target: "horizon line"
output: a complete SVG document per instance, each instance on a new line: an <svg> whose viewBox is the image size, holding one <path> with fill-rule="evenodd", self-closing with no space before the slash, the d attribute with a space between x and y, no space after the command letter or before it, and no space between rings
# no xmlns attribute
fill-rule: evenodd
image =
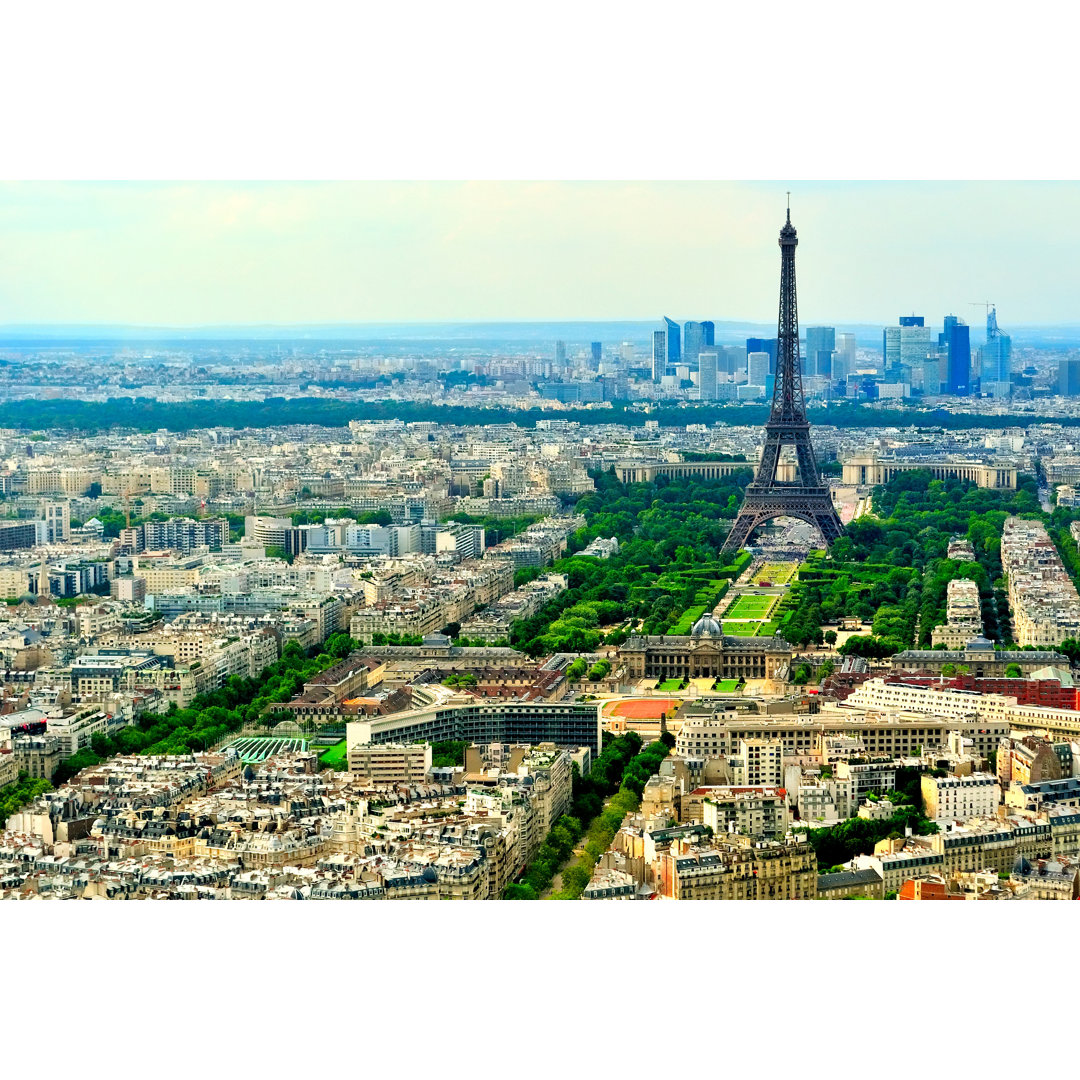
<svg viewBox="0 0 1080 1080"><path fill-rule="evenodd" d="M601 317L588 319L574 318L493 318L443 319L433 318L281 323L262 322L200 323L183 324L165 323L92 322L0 323L0 334L25 330L58 331L71 329L174 331L257 329L271 330L322 329L344 329L387 326L420 326L561 325L636 324L651 326L662 321L662 316L658 319ZM882 328L898 324L864 319L800 320L800 326L850 325ZM1007 326L1029 328L1067 328L1080 327L1080 319L1030 322L1012 321ZM772 325L773 320L746 318L719 319L682 321L710 321L718 325ZM966 325L979 326L981 319L973 323L965 319Z"/></svg>

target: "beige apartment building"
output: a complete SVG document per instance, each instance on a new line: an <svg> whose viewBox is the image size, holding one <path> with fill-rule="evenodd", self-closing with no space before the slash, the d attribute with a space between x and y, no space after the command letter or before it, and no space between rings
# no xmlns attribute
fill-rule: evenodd
<svg viewBox="0 0 1080 1080"><path fill-rule="evenodd" d="M404 783L422 783L431 769L432 751L430 743L406 745L402 744L384 743L352 746L347 750L348 772L361 781L374 786Z"/></svg>
<svg viewBox="0 0 1080 1080"><path fill-rule="evenodd" d="M974 817L994 817L1001 800L1001 789L994 775L986 773L976 773L972 775L936 777L925 773L921 778L921 784L926 816L931 819L944 818L963 820Z"/></svg>
<svg viewBox="0 0 1080 1080"><path fill-rule="evenodd" d="M732 836L709 848L682 851L681 846L673 844L670 851L660 856L657 876L660 893L679 900L779 900L816 899L817 863L812 847L804 840L791 838L783 840L753 840L747 837Z"/></svg>
<svg viewBox="0 0 1080 1080"><path fill-rule="evenodd" d="M932 645L944 644L949 649L961 648L969 641L982 635L983 627L979 589L974 581L967 579L953 579L947 585L946 623L932 630Z"/></svg>
<svg viewBox="0 0 1080 1080"><path fill-rule="evenodd" d="M744 836L773 839L780 838L786 834L790 821L786 798L783 789L770 786L750 787L716 787L700 789L693 794L701 796L701 822L712 830L715 836L719 837L734 833Z"/></svg>

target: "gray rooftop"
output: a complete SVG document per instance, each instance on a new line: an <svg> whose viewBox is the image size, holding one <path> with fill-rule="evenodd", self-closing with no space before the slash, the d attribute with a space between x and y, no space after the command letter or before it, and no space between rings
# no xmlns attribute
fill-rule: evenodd
<svg viewBox="0 0 1080 1080"><path fill-rule="evenodd" d="M860 870L838 872L818 875L818 892L841 888L846 888L861 885L877 885L882 883L882 877L873 867Z"/></svg>

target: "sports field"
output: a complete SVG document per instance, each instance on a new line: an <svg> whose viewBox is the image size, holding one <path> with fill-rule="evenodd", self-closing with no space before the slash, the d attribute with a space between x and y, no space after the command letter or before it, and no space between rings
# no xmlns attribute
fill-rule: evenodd
<svg viewBox="0 0 1080 1080"><path fill-rule="evenodd" d="M752 581L756 583L763 581L768 581L775 585L787 584L793 579L798 568L798 563L793 561L769 562L763 564L753 576Z"/></svg>
<svg viewBox="0 0 1080 1080"><path fill-rule="evenodd" d="M759 627L764 624L756 621L729 621L725 620L723 623L723 633L728 636L749 637L757 635Z"/></svg>
<svg viewBox="0 0 1080 1080"><path fill-rule="evenodd" d="M779 600L779 596L763 595L748 595L744 594L736 598L729 609L724 612L724 619L756 619L763 620L767 618L772 609Z"/></svg>
<svg viewBox="0 0 1080 1080"><path fill-rule="evenodd" d="M614 703L605 709L608 715L622 716L631 719L659 719L670 713L679 703L676 699L666 698L648 698L627 700Z"/></svg>

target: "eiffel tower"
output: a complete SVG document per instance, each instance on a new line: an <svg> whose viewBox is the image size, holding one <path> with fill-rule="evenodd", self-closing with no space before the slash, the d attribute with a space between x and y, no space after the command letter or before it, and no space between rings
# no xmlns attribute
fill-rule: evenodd
<svg viewBox="0 0 1080 1080"><path fill-rule="evenodd" d="M795 266L796 229L791 225L789 204L786 223L778 236L782 253L776 372L770 416L766 425L763 451L754 479L746 490L742 507L723 547L723 552L733 552L744 546L755 529L770 520L783 516L798 518L817 527L828 546L842 534L842 527L827 487L820 479L810 438L802 384L797 313ZM793 444L797 456L798 478L794 483L777 480L782 445Z"/></svg>

